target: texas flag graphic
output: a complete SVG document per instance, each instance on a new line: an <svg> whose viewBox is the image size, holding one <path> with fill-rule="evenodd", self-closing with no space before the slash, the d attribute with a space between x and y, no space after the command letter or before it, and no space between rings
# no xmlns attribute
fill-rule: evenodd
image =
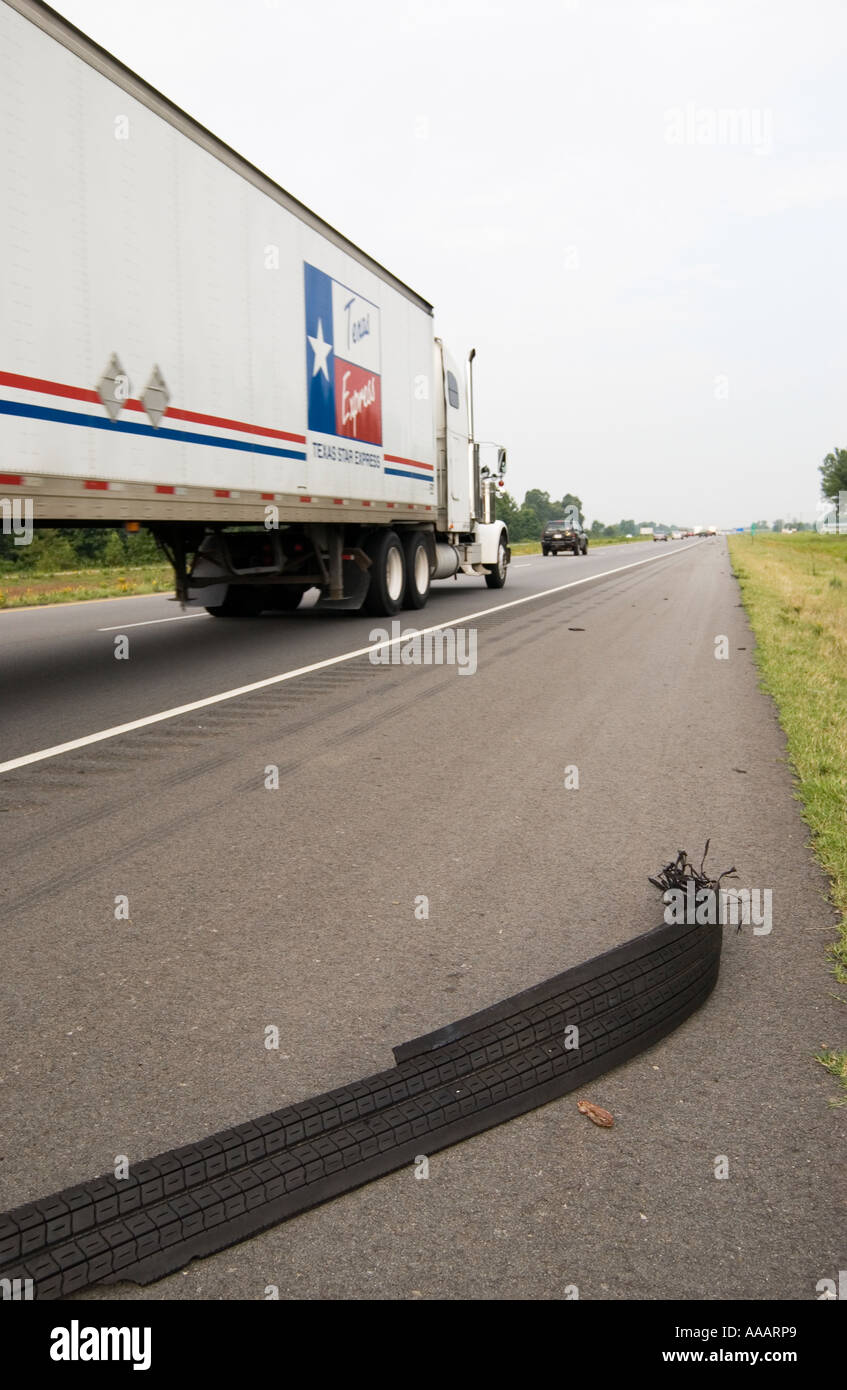
<svg viewBox="0 0 847 1390"><path fill-rule="evenodd" d="M382 444L380 361L380 312L378 308L320 270L304 262L305 286L306 354L309 430L321 434L339 436L378 446Z"/></svg>

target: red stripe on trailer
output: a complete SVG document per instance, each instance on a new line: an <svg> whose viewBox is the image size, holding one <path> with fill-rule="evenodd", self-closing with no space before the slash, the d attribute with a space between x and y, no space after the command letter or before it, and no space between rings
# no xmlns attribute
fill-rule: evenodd
<svg viewBox="0 0 847 1390"><path fill-rule="evenodd" d="M361 505L364 507L369 507L372 505L371 501L362 501Z"/></svg>
<svg viewBox="0 0 847 1390"><path fill-rule="evenodd" d="M312 499L311 496L301 496L299 500L303 503L311 503Z"/></svg>
<svg viewBox="0 0 847 1390"><path fill-rule="evenodd" d="M402 464L425 469L431 472L433 471L433 465L423 462L409 459L398 456L392 456L385 453L384 458L385 462Z"/></svg>
<svg viewBox="0 0 847 1390"><path fill-rule="evenodd" d="M222 489L215 489L213 495L217 498L230 498L230 491Z"/></svg>
<svg viewBox="0 0 847 1390"><path fill-rule="evenodd" d="M220 417L169 407L166 414L169 418L261 435L299 443L305 443L305 435L294 433Z"/></svg>
<svg viewBox="0 0 847 1390"><path fill-rule="evenodd" d="M73 387L61 383L28 376L0 371L0 384L18 389L28 390L57 395L64 397L94 402L98 402L99 398L96 391Z"/></svg>
<svg viewBox="0 0 847 1390"><path fill-rule="evenodd" d="M261 500L273 500L275 494L269 493L260 493Z"/></svg>
<svg viewBox="0 0 847 1390"><path fill-rule="evenodd" d="M173 495L175 492L175 487L167 485L156 485L155 490L157 494Z"/></svg>
<svg viewBox="0 0 847 1390"><path fill-rule="evenodd" d="M388 509L393 509L396 505L392 502L387 502L386 505Z"/></svg>
<svg viewBox="0 0 847 1390"><path fill-rule="evenodd" d="M28 390L96 404L101 403L98 393L93 389L75 387L67 384L14 373L0 372L0 384L19 389ZM139 398L128 398L123 404L125 408L143 411L144 407Z"/></svg>
<svg viewBox="0 0 847 1390"><path fill-rule="evenodd" d="M88 490L108 490L110 484L106 481L100 480L84 480L84 488Z"/></svg>
<svg viewBox="0 0 847 1390"><path fill-rule="evenodd" d="M334 500L333 498L333 504L336 505L344 505L344 499L339 499L335 498Z"/></svg>
<svg viewBox="0 0 847 1390"><path fill-rule="evenodd" d="M0 474L0 486L23 486L23 479L21 475L4 474Z"/></svg>
<svg viewBox="0 0 847 1390"><path fill-rule="evenodd" d="M305 444L305 435L275 429L222 417L218 417L170 406L164 413L169 419L175 419L300 443ZM0 385L99 404L101 398L95 390L76 387L62 383L30 376L0 371ZM144 405L139 398L129 398L123 405L128 409L144 412Z"/></svg>

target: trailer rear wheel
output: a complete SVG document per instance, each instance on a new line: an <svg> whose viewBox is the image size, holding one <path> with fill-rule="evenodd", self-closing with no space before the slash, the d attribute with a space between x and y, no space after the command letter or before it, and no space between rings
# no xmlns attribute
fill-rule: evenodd
<svg viewBox="0 0 847 1390"><path fill-rule="evenodd" d="M406 571L403 547L394 531L381 531L373 536L364 547L371 561L369 588L363 606L365 611L375 616L392 616L401 610L404 596Z"/></svg>
<svg viewBox="0 0 847 1390"><path fill-rule="evenodd" d="M403 607L407 609L421 609L426 605L430 592L431 576L430 548L426 535L419 531L405 535L403 543L406 577Z"/></svg>
<svg viewBox="0 0 847 1390"><path fill-rule="evenodd" d="M500 589L505 585L508 567L506 557L506 543L501 533L496 564L492 566L485 578L486 586L492 589Z"/></svg>

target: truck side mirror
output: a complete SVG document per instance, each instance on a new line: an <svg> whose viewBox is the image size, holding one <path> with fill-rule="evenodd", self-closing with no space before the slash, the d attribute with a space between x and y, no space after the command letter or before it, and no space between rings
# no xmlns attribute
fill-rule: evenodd
<svg viewBox="0 0 847 1390"><path fill-rule="evenodd" d="M507 459L507 454L505 448L500 447L498 450L498 463L497 468L498 476L502 477L506 473Z"/></svg>

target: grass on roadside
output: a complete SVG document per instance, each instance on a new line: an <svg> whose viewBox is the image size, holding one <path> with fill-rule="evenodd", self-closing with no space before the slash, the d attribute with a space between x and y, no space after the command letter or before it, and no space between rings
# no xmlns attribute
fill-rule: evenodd
<svg viewBox="0 0 847 1390"><path fill-rule="evenodd" d="M815 1054L815 1059L834 1077L839 1081L843 1094L832 1104L847 1106L847 1050L838 1051L829 1049L823 1049L820 1053Z"/></svg>
<svg viewBox="0 0 847 1390"><path fill-rule="evenodd" d="M756 659L763 685L775 701L798 782L797 792L818 858L832 882L831 898L841 915L838 940L828 949L837 981L847 983L847 703L847 537L811 534L736 536L729 538L730 555L756 639ZM822 1048L816 1059L841 1082L847 1104L847 1051Z"/></svg>
<svg viewBox="0 0 847 1390"><path fill-rule="evenodd" d="M173 574L169 565L156 564L147 566L82 570L58 573L0 574L0 610L40 605L173 591Z"/></svg>

